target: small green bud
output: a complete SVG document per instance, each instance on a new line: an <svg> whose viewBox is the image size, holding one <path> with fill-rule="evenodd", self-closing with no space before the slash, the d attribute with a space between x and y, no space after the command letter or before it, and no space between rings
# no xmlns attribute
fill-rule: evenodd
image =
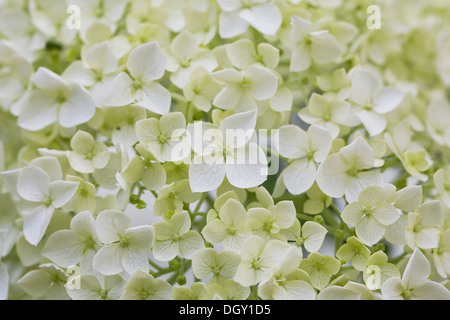
<svg viewBox="0 0 450 320"><path fill-rule="evenodd" d="M135 205L138 204L138 203L140 199L138 196L139 195L132 194L130 197L130 203Z"/></svg>
<svg viewBox="0 0 450 320"><path fill-rule="evenodd" d="M176 282L180 285L185 285L187 281L186 282L186 277L183 275L178 275L177 280L176 278Z"/></svg>
<svg viewBox="0 0 450 320"><path fill-rule="evenodd" d="M374 252L383 251L384 253L386 249L384 244L382 243L377 243L374 247Z"/></svg>
<svg viewBox="0 0 450 320"><path fill-rule="evenodd" d="M139 200L136 206L137 209L142 210L140 209L145 209L147 206L145 202L141 200Z"/></svg>
<svg viewBox="0 0 450 320"><path fill-rule="evenodd" d="M172 270L176 270L180 267L180 263L176 257L175 259L174 259L170 261L169 262L169 268Z"/></svg>
<svg viewBox="0 0 450 320"><path fill-rule="evenodd" d="M344 238L345 232L343 230L339 229L335 231L334 235L336 239L340 239Z"/></svg>
<svg viewBox="0 0 450 320"><path fill-rule="evenodd" d="M314 222L319 223L317 224L323 225L324 223L324 218L320 215L316 215L314 218Z"/></svg>

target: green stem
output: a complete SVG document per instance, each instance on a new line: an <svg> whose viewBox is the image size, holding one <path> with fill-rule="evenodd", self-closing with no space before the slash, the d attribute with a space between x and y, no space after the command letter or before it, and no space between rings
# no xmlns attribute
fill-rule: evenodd
<svg viewBox="0 0 450 320"><path fill-rule="evenodd" d="M200 199L195 208L193 212L194 212L195 215L200 209L202 205L206 199L208 195L207 191L206 193L205 191L202 195L201 199Z"/></svg>
<svg viewBox="0 0 450 320"><path fill-rule="evenodd" d="M159 273L161 271L165 269L161 267L151 260L149 258L149 264L153 267L158 270Z"/></svg>
<svg viewBox="0 0 450 320"><path fill-rule="evenodd" d="M251 300L259 300L258 293L258 289L257 285L253 285L252 288L252 293L250 299Z"/></svg>

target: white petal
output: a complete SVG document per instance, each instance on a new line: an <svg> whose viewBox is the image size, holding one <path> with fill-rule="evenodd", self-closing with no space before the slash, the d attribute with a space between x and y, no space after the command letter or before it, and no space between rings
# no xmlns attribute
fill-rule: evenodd
<svg viewBox="0 0 450 320"><path fill-rule="evenodd" d="M293 125L284 125L279 130L279 136L277 137L279 141L279 148L280 155L290 159L296 159L304 157L310 149L308 137L305 131L303 131L300 127Z"/></svg>
<svg viewBox="0 0 450 320"><path fill-rule="evenodd" d="M326 235L328 231L324 227L317 223L308 221L302 226L302 238L305 239L304 245L306 250L310 252L317 252L322 245Z"/></svg>
<svg viewBox="0 0 450 320"><path fill-rule="evenodd" d="M366 245L371 246L379 242L384 235L385 227L378 222L372 217L366 217L356 224L356 234L361 241Z"/></svg>
<svg viewBox="0 0 450 320"><path fill-rule="evenodd" d="M85 248L82 244L83 239L72 231L70 230L60 230L53 234L46 243L42 253L43 256L49 259L58 265L65 268L79 263L83 254Z"/></svg>
<svg viewBox="0 0 450 320"><path fill-rule="evenodd" d="M381 82L379 78L374 75L370 72L364 69L357 69L354 73L352 77L351 100L357 103L363 107L367 105L371 105L373 99L375 95L381 87Z"/></svg>
<svg viewBox="0 0 450 320"><path fill-rule="evenodd" d="M124 236L126 229L131 225L131 219L125 214L119 211L111 210L105 210L107 211L100 212L96 220L96 230L99 238L102 242L107 244L110 243L115 242L120 240L120 236Z"/></svg>
<svg viewBox="0 0 450 320"><path fill-rule="evenodd" d="M356 113L361 122L367 130L371 136L375 136L383 132L386 128L387 122L386 118L382 115L377 114L376 112L364 110L362 110Z"/></svg>
<svg viewBox="0 0 450 320"><path fill-rule="evenodd" d="M54 98L49 96L42 92L37 91L33 91L30 96L26 99L22 108L21 109L18 121L18 125L22 128L26 130L32 131L36 131L40 130L57 121L58 117L57 110L58 106L55 101Z"/></svg>
<svg viewBox="0 0 450 320"><path fill-rule="evenodd" d="M85 59L86 62L92 69L100 71L104 74L108 74L113 72L118 69L118 63L117 59L114 54L110 45L109 42L106 41L93 46L86 52Z"/></svg>
<svg viewBox="0 0 450 320"><path fill-rule="evenodd" d="M226 49L227 54L232 64L236 67L242 69L246 68L253 63L256 55L256 51L253 42L247 39L241 39L234 42L227 46Z"/></svg>
<svg viewBox="0 0 450 320"><path fill-rule="evenodd" d="M54 209L53 207L48 208L41 206L33 213L25 217L24 220L23 231L25 239L31 244L35 246L38 244L43 237L46 231L52 217Z"/></svg>
<svg viewBox="0 0 450 320"><path fill-rule="evenodd" d="M313 161L310 161L306 158L301 160L296 161L287 167L284 171L284 182L286 187L291 194L296 195L301 194L309 190L314 183L316 176L316 167Z"/></svg>
<svg viewBox="0 0 450 320"><path fill-rule="evenodd" d="M52 200L52 204L55 208L59 208L71 200L75 193L79 185L79 182L60 181L56 181L49 184L49 194Z"/></svg>
<svg viewBox="0 0 450 320"><path fill-rule="evenodd" d="M38 202L44 202L46 197L49 193L48 190L50 182L49 176L41 169L36 167L27 167L23 168L19 176L17 184L17 190L20 196L24 199L29 201Z"/></svg>
<svg viewBox="0 0 450 320"><path fill-rule="evenodd" d="M334 198L338 198L342 197L345 193L345 187L349 178L345 172L347 169L346 164L342 160L339 154L332 154L320 165L317 172L316 179L319 187L325 194Z"/></svg>
<svg viewBox="0 0 450 320"><path fill-rule="evenodd" d="M164 74L166 66L166 59L157 42L149 42L151 43L144 44L140 46L131 52L128 58L127 67L131 74L134 78L140 80L145 83L147 83L161 78Z"/></svg>
<svg viewBox="0 0 450 320"><path fill-rule="evenodd" d="M426 282L431 273L431 267L429 262L422 252L418 249L415 249L406 267L402 277L402 283L406 288L411 289L418 287Z"/></svg>
<svg viewBox="0 0 450 320"><path fill-rule="evenodd" d="M169 261L175 258L179 253L179 245L178 241L175 241L171 239L169 240L161 241L157 241L154 243L153 250L153 254L156 259L162 261Z"/></svg>
<svg viewBox="0 0 450 320"><path fill-rule="evenodd" d="M309 48L303 43L298 45L297 45L293 48L291 57L290 70L292 72L301 72L306 70L310 67L311 63L311 54L310 56Z"/></svg>
<svg viewBox="0 0 450 320"><path fill-rule="evenodd" d="M76 126L87 122L94 116L95 112L95 103L89 92L78 84L70 84L67 95L67 101L61 105L59 112L59 121L62 127L67 128L71 128Z"/></svg>
<svg viewBox="0 0 450 320"><path fill-rule="evenodd" d="M132 93L132 88L133 82L131 78L125 73L121 72L114 80L108 93L105 98L104 103L105 106L124 106L129 104L133 102L134 100Z"/></svg>
<svg viewBox="0 0 450 320"><path fill-rule="evenodd" d="M112 275L117 274L123 271L122 261L122 255L123 251L119 244L112 244L101 248L94 257L93 262L93 269L98 272L104 275Z"/></svg>
<svg viewBox="0 0 450 320"><path fill-rule="evenodd" d="M334 62L338 59L342 52L342 49L339 43L333 35L326 31L320 31L311 33L311 42L312 40L311 49L311 55L314 61L319 64L326 64Z"/></svg>
<svg viewBox="0 0 450 320"><path fill-rule="evenodd" d="M361 295L349 289L344 288L337 286L330 286L320 291L317 298L319 300L359 300Z"/></svg>
<svg viewBox="0 0 450 320"><path fill-rule="evenodd" d="M239 15L240 11L238 10L228 12L221 12L219 19L219 31L220 37L225 39L228 38L232 38L239 35L245 33L248 28L249 24L243 19Z"/></svg>
<svg viewBox="0 0 450 320"><path fill-rule="evenodd" d="M352 202L357 201L359 193L368 186L375 184L381 184L383 180L383 177L380 172L374 171L369 171L365 172L360 172L357 177L353 178L354 177L349 177L346 184L345 189L345 196L348 202Z"/></svg>
<svg viewBox="0 0 450 320"><path fill-rule="evenodd" d="M187 31L183 31L173 39L170 48L172 53L182 62L186 62L191 60L194 56L198 49L198 43L196 39L191 32Z"/></svg>
<svg viewBox="0 0 450 320"><path fill-rule="evenodd" d="M151 83L143 86L142 90L139 93L137 104L157 114L164 115L168 113L170 109L171 101L171 96L168 90L158 83Z"/></svg>
<svg viewBox="0 0 450 320"><path fill-rule="evenodd" d="M422 203L422 196L423 192L422 190L422 186L410 186L398 191L395 196L395 206L400 209L406 212L410 212L415 211L418 206Z"/></svg>
<svg viewBox="0 0 450 320"><path fill-rule="evenodd" d="M450 293L448 289L444 286L442 284L430 281L427 282L415 288L412 292L412 299L427 300L450 300Z"/></svg>
<svg viewBox="0 0 450 320"><path fill-rule="evenodd" d="M204 162L203 158L200 156L196 156L193 161L189 167L189 180L192 192L204 192L213 190L218 188L222 183L225 177L225 168L224 164L219 164L215 163L209 164Z"/></svg>
<svg viewBox="0 0 450 320"><path fill-rule="evenodd" d="M333 139L331 133L328 129L322 128L313 124L308 130L308 135L310 143L310 151L314 151L314 160L317 162L323 162L328 155L331 149L332 145L332 141Z"/></svg>
<svg viewBox="0 0 450 320"><path fill-rule="evenodd" d="M405 94L399 90L395 88L389 87L383 87L377 94L374 100L374 105L373 107L375 111L381 114L387 113L397 108L405 97Z"/></svg>
<svg viewBox="0 0 450 320"><path fill-rule="evenodd" d="M273 294L273 298L276 300L316 300L316 292L310 284L304 281L300 280L290 280L292 281L287 281L285 285L277 288Z"/></svg>
<svg viewBox="0 0 450 320"><path fill-rule="evenodd" d="M251 110L251 111L235 114L224 119L221 123L219 127L223 137L225 137L225 142L227 147L238 148L243 146L248 143L253 136L255 129L257 118L257 110Z"/></svg>
<svg viewBox="0 0 450 320"><path fill-rule="evenodd" d="M389 279L383 283L381 290L383 299L388 300L403 300L402 296L401 296L404 290L404 288L400 279L398 278L391 278Z"/></svg>
<svg viewBox="0 0 450 320"><path fill-rule="evenodd" d="M231 163L229 163L229 157L227 157L227 161L225 168L227 178L230 184L238 188L249 188L258 186L264 182L267 178L268 173L267 160L264 151L257 145L253 143L250 143L245 146L235 150L235 156Z"/></svg>
<svg viewBox="0 0 450 320"><path fill-rule="evenodd" d="M145 251L139 250L132 247L127 247L122 250L122 263L123 267L127 273L132 274L139 270L146 272L148 272L150 267L149 264L149 259Z"/></svg>
<svg viewBox="0 0 450 320"><path fill-rule="evenodd" d="M44 67L40 67L36 72L31 78L31 80L35 85L35 86L44 91L50 93L64 92L66 88L66 82L60 76L48 69Z"/></svg>
<svg viewBox="0 0 450 320"><path fill-rule="evenodd" d="M193 254L199 250L205 248L203 239L199 233L193 230L190 230L182 236L179 242L179 245L180 255L188 259L191 259Z"/></svg>
<svg viewBox="0 0 450 320"><path fill-rule="evenodd" d="M282 16L280 11L276 5L272 3L267 3L259 5L253 6L252 5L251 9L245 9L240 12L239 16L260 32L264 34L275 36L282 23Z"/></svg>

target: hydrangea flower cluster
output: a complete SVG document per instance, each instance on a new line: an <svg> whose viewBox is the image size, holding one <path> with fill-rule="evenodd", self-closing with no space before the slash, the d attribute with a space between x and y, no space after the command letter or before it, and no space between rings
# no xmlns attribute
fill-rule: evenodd
<svg viewBox="0 0 450 320"><path fill-rule="evenodd" d="M307 300L450 299L450 42L450 8L446 0L347 0L2 0L0 8L0 299L184 299L279 299Z"/></svg>

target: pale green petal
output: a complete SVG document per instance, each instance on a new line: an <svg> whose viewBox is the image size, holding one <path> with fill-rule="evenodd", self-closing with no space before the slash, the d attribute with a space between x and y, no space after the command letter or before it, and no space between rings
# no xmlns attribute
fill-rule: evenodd
<svg viewBox="0 0 450 320"><path fill-rule="evenodd" d="M366 216L365 218L361 219L361 221L357 223L356 228L356 234L361 241L366 245L371 246L377 243L384 235L385 230L385 226L381 225L375 218Z"/></svg>
<svg viewBox="0 0 450 320"><path fill-rule="evenodd" d="M135 248L130 245L127 247L122 249L122 257L121 261L123 267L127 273L132 274L137 271L140 270L148 272L150 267L149 262L149 258L146 251ZM106 275L111 275L110 273Z"/></svg>
<svg viewBox="0 0 450 320"><path fill-rule="evenodd" d="M305 240L304 245L306 249L310 252L317 252L322 245L326 235L328 231L324 227L317 223L308 221L302 226L302 238Z"/></svg>
<svg viewBox="0 0 450 320"><path fill-rule="evenodd" d="M84 240L74 232L70 230L60 230L55 233L48 239L42 252L42 255L49 259L58 265L62 267L66 268L70 266L75 265L80 261L84 251L85 247L82 242Z"/></svg>
<svg viewBox="0 0 450 320"><path fill-rule="evenodd" d="M194 230L190 230L182 236L179 241L180 255L188 259L190 259L195 252L203 248L204 248L204 242L200 234Z"/></svg>
<svg viewBox="0 0 450 320"><path fill-rule="evenodd" d="M148 225L140 225L142 226L133 227L126 230L125 237L128 241L128 245L136 249L141 250L146 252L150 250L153 244L155 237L155 232L153 227Z"/></svg>
<svg viewBox="0 0 450 320"><path fill-rule="evenodd" d="M179 253L179 245L178 241L175 241L171 239L167 239L169 240L156 240L153 246L153 252L154 256L157 260L164 261L169 261L175 258Z"/></svg>
<svg viewBox="0 0 450 320"><path fill-rule="evenodd" d="M117 274L123 271L122 260L123 249L117 244L112 244L101 248L94 257L92 266L95 271L99 272L104 275L112 275Z"/></svg>
<svg viewBox="0 0 450 320"><path fill-rule="evenodd" d="M317 299L320 300L359 300L361 295L349 289L337 286L330 286L321 291L318 295Z"/></svg>
<svg viewBox="0 0 450 320"><path fill-rule="evenodd" d="M104 243L112 243L120 240L120 236L124 235L126 230L131 224L131 219L127 215L122 212L113 210L107 210L100 213L97 218L96 223L96 229L99 239Z"/></svg>
<svg viewBox="0 0 450 320"><path fill-rule="evenodd" d="M358 202L354 202L347 205L342 212L341 217L345 223L349 225L356 226L361 219L363 218L364 214L363 209L364 211L364 207Z"/></svg>
<svg viewBox="0 0 450 320"><path fill-rule="evenodd" d="M202 231L202 234L208 242L215 244L221 242L227 237L228 233L226 230L226 225L220 220L213 220L208 223Z"/></svg>
<svg viewBox="0 0 450 320"><path fill-rule="evenodd" d="M79 131L72 137L70 145L72 150L77 153L82 154L86 154L92 151L95 145L95 141L93 137L88 133L83 131Z"/></svg>

